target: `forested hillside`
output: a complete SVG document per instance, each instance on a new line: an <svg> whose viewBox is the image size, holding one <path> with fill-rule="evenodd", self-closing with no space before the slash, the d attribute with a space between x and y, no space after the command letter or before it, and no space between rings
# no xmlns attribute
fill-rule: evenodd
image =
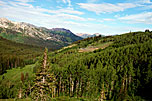
<svg viewBox="0 0 152 101"><path fill-rule="evenodd" d="M152 100L151 94L152 90L151 83L152 85L152 68L151 70L152 64L152 32L134 32L132 33L128 33L123 35L102 37L97 37L85 39L81 41L75 42L78 44L70 48L67 48L58 52L50 54L51 62L51 70L56 76L57 83L56 87L57 96L65 95L66 96L73 96L93 99L96 100L98 99L103 100L118 100L120 101L125 99L128 100L140 100L144 99L148 100ZM95 50L92 52L78 52L82 48L90 47L88 46L96 47L100 44L104 44L110 42L109 46Z"/></svg>
<svg viewBox="0 0 152 101"><path fill-rule="evenodd" d="M152 85L151 87L152 81L152 36L152 32L147 31L145 32L132 32L120 35L103 37L101 36L90 38L85 39L76 42L69 46L59 50L53 52L49 52L47 57L47 50L44 54L35 65L33 68L34 74L36 71L36 77L31 80L35 82L29 84L28 89L30 89L31 93L25 94L25 92L21 92L23 96L20 98L25 98L29 97L34 98L32 94L37 91L38 92L44 92L36 98L40 100L50 99L59 101L64 99L71 100L71 99L96 101L97 100L103 101L104 100L121 101L125 100L132 101L140 101L145 100L149 101L152 100ZM19 98L15 96L7 96L7 98ZM22 91L27 91L21 86L23 88L18 89L18 91L22 89ZM1 80L5 80L5 77L1 76ZM1 86L1 90L5 91L3 86ZM5 98L1 93L0 97ZM12 89L14 88L12 86L8 91ZM36 87L40 89L32 89ZM43 67L46 66L46 68ZM22 83L24 85L26 84Z"/></svg>
<svg viewBox="0 0 152 101"><path fill-rule="evenodd" d="M36 61L36 57L42 55L43 50L44 49L36 46L22 44L10 41L1 37L0 38L0 74L1 74L5 73L7 69L10 69L18 67L24 67L25 65L34 63Z"/></svg>

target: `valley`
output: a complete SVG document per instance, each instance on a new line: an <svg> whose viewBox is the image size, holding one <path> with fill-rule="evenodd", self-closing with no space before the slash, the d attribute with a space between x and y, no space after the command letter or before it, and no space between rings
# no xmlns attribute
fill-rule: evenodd
<svg viewBox="0 0 152 101"><path fill-rule="evenodd" d="M0 101L152 101L152 0L0 0Z"/></svg>
<svg viewBox="0 0 152 101"><path fill-rule="evenodd" d="M120 100L136 100L151 100L151 93L152 73L151 69L152 65L152 32L147 31L145 32L134 32L126 33L121 35L109 36L102 37L100 36L92 37L77 41L70 45L54 51L47 51L47 48L42 56L44 49L40 51L41 56L35 57L36 61L31 63L30 65L25 65L21 68L18 66L14 68L11 68L4 73L0 77L0 91L1 89L0 98L3 99L19 99L18 95L21 94L21 99L35 99L35 96L31 95L36 91L45 93L37 93L42 97L37 97L42 100L46 99L58 101L63 100L81 101L80 100L88 101L99 100L113 100L111 101ZM10 42L18 45L15 46L21 47L19 43ZM44 64L44 59L46 64L46 68L43 68ZM9 41L2 38L4 40L8 43ZM36 51L29 51L35 53ZM6 88L6 81L8 86ZM47 74L49 76L43 76ZM23 56L22 52L20 55ZM42 90L38 88L43 88Z"/></svg>

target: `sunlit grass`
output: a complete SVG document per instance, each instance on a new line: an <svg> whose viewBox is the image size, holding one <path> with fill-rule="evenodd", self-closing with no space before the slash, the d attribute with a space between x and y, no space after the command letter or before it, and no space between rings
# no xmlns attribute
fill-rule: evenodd
<svg viewBox="0 0 152 101"><path fill-rule="evenodd" d="M36 65L34 64L30 65L26 65L26 66L22 68L18 67L19 68L13 68L9 70L7 70L7 73L2 74L4 75L0 75L0 81L1 79L3 84L8 83L8 80L11 84L15 84L19 82L20 82L21 74L22 73L25 75L27 72L30 79L31 78L34 76L33 69L33 67Z"/></svg>

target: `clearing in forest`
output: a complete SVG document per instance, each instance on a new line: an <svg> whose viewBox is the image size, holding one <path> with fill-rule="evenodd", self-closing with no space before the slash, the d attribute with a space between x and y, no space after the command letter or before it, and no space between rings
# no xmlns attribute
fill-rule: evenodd
<svg viewBox="0 0 152 101"><path fill-rule="evenodd" d="M107 47L113 43L114 42L106 42L106 43L95 45L97 46L89 46L85 48L81 48L80 47L79 52L92 52L98 49L103 49Z"/></svg>

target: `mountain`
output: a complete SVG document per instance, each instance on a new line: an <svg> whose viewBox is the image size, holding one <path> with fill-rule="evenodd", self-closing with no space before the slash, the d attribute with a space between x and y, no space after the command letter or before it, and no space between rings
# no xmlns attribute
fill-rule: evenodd
<svg viewBox="0 0 152 101"><path fill-rule="evenodd" d="M62 28L53 28L49 30L51 31L50 32L54 34L55 35L60 35L65 37L65 39L60 39L63 41L73 42L76 41L83 39L82 38L72 33L70 30Z"/></svg>
<svg viewBox="0 0 152 101"><path fill-rule="evenodd" d="M81 33L80 33L75 34L83 38L87 38L91 37L100 36L98 35L105 36L98 33L93 34Z"/></svg>
<svg viewBox="0 0 152 101"><path fill-rule="evenodd" d="M27 43L25 44L35 45L39 46L46 47L54 49L57 49L72 43L73 42L79 40L83 39L82 38L75 35L69 30L62 28L58 28L48 29L44 27L38 27L34 25L28 23L22 22L14 22L9 20L5 18L0 18L0 36L1 36L7 39L21 43Z"/></svg>

